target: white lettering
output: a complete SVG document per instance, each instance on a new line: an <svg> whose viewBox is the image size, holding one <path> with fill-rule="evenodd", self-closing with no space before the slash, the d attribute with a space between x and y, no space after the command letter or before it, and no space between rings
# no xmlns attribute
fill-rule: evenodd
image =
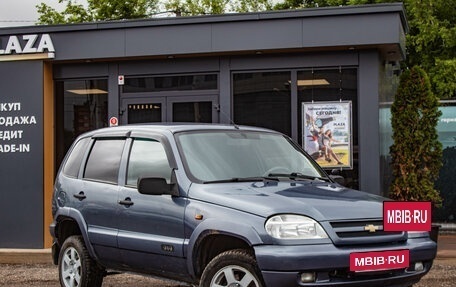
<svg viewBox="0 0 456 287"><path fill-rule="evenodd" d="M5 49L0 49L0 55L6 55L15 53L18 54L32 53L55 52L55 49L51 38L49 34L41 34L43 35L35 34L31 34L29 35L23 35L21 39L23 43L22 45L19 37L15 35L9 36Z"/></svg>
<svg viewBox="0 0 456 287"><path fill-rule="evenodd" d="M355 266L364 266L364 258L355 258Z"/></svg>
<svg viewBox="0 0 456 287"><path fill-rule="evenodd" d="M396 264L396 257L394 256L388 256L388 260L389 264Z"/></svg>
<svg viewBox="0 0 456 287"><path fill-rule="evenodd" d="M0 140L6 141L14 139L22 139L23 131L24 130L16 130L12 131L0 131Z"/></svg>
<svg viewBox="0 0 456 287"><path fill-rule="evenodd" d="M37 52L44 52L45 48L48 52L55 52L55 47L54 49L53 43L51 39L49 34L43 34L40 40L37 50Z"/></svg>
<svg viewBox="0 0 456 287"><path fill-rule="evenodd" d="M37 122L35 116L20 116L15 117L0 117L0 126L2 125L6 126L23 125L28 125L37 124Z"/></svg>
<svg viewBox="0 0 456 287"><path fill-rule="evenodd" d="M427 215L427 210L414 210L414 216L413 214L414 222L414 223L421 224L426 223L427 221L428 216Z"/></svg>
<svg viewBox="0 0 456 287"><path fill-rule="evenodd" d="M21 144L15 145L17 144L12 144L10 145L0 145L0 153L26 153L30 152L30 144Z"/></svg>
<svg viewBox="0 0 456 287"><path fill-rule="evenodd" d="M33 35L24 35L23 38L26 42L26 44L23 50L23 53L35 53L37 52L37 48L34 48L34 46L38 37L39 36L35 34Z"/></svg>
<svg viewBox="0 0 456 287"><path fill-rule="evenodd" d="M387 213L387 222L390 223L403 223L408 224L412 222L412 215L410 210L388 210Z"/></svg>
<svg viewBox="0 0 456 287"><path fill-rule="evenodd" d="M18 39L17 36L10 36L6 48L4 52L6 54L11 54L13 50L14 51L17 53L22 53L22 49Z"/></svg>
<svg viewBox="0 0 456 287"><path fill-rule="evenodd" d="M21 109L21 104L19 103L0 103L0 112L18 111L22 110Z"/></svg>

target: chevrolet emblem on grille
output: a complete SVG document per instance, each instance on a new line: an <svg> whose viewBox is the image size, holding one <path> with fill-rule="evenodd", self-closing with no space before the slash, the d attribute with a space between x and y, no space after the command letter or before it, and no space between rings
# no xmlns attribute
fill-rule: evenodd
<svg viewBox="0 0 456 287"><path fill-rule="evenodd" d="M368 226L367 224L364 228L365 231L369 231L371 233L376 232L379 228L380 227L370 224Z"/></svg>

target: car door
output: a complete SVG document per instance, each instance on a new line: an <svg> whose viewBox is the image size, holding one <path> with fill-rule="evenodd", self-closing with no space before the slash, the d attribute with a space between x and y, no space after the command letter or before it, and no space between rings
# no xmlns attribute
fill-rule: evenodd
<svg viewBox="0 0 456 287"><path fill-rule="evenodd" d="M117 230L118 196L119 190L118 181L119 169L126 138L114 138L94 138L92 144L82 175L82 182L80 187L73 196L77 198L80 202L79 209L87 225L87 229L89 240L98 256L100 261L109 267L115 267L120 261L120 253L117 249Z"/></svg>
<svg viewBox="0 0 456 287"><path fill-rule="evenodd" d="M170 152L166 153L167 146L163 144L163 140L156 138L130 138L129 158L125 176L125 184L120 191L119 206L120 204L118 243L123 263L131 269L149 272L159 271L179 274L186 271L185 262L183 257L184 227L183 221L186 199L169 195L150 195L140 194L137 189L137 182L139 177L154 177L165 178L169 184L171 178L172 170L169 158Z"/></svg>

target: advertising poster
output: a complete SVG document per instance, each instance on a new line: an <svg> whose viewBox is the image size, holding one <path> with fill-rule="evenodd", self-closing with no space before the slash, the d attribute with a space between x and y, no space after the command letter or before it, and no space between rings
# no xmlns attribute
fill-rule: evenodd
<svg viewBox="0 0 456 287"><path fill-rule="evenodd" d="M352 127L351 122L352 115L351 106L351 101L342 101L340 102L322 102L302 103L302 122L303 147L308 154L312 156L322 168L352 168L352 135L351 131Z"/></svg>

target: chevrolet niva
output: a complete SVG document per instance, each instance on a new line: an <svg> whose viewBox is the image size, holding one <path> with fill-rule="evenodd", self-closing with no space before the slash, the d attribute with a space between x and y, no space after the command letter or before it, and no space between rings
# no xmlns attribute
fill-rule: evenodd
<svg viewBox="0 0 456 287"><path fill-rule="evenodd" d="M204 287L371 286L411 286L429 271L436 255L436 243L430 239L428 232L387 232L383 230L382 205L385 198L346 188L338 184L330 177L290 138L274 131L252 127L221 125L163 125L126 126L102 129L83 134L75 140L61 166L56 179L53 198L53 222L49 228L53 237L53 260L58 267L61 286L101 286L103 278L110 271L126 271L177 280Z"/></svg>

